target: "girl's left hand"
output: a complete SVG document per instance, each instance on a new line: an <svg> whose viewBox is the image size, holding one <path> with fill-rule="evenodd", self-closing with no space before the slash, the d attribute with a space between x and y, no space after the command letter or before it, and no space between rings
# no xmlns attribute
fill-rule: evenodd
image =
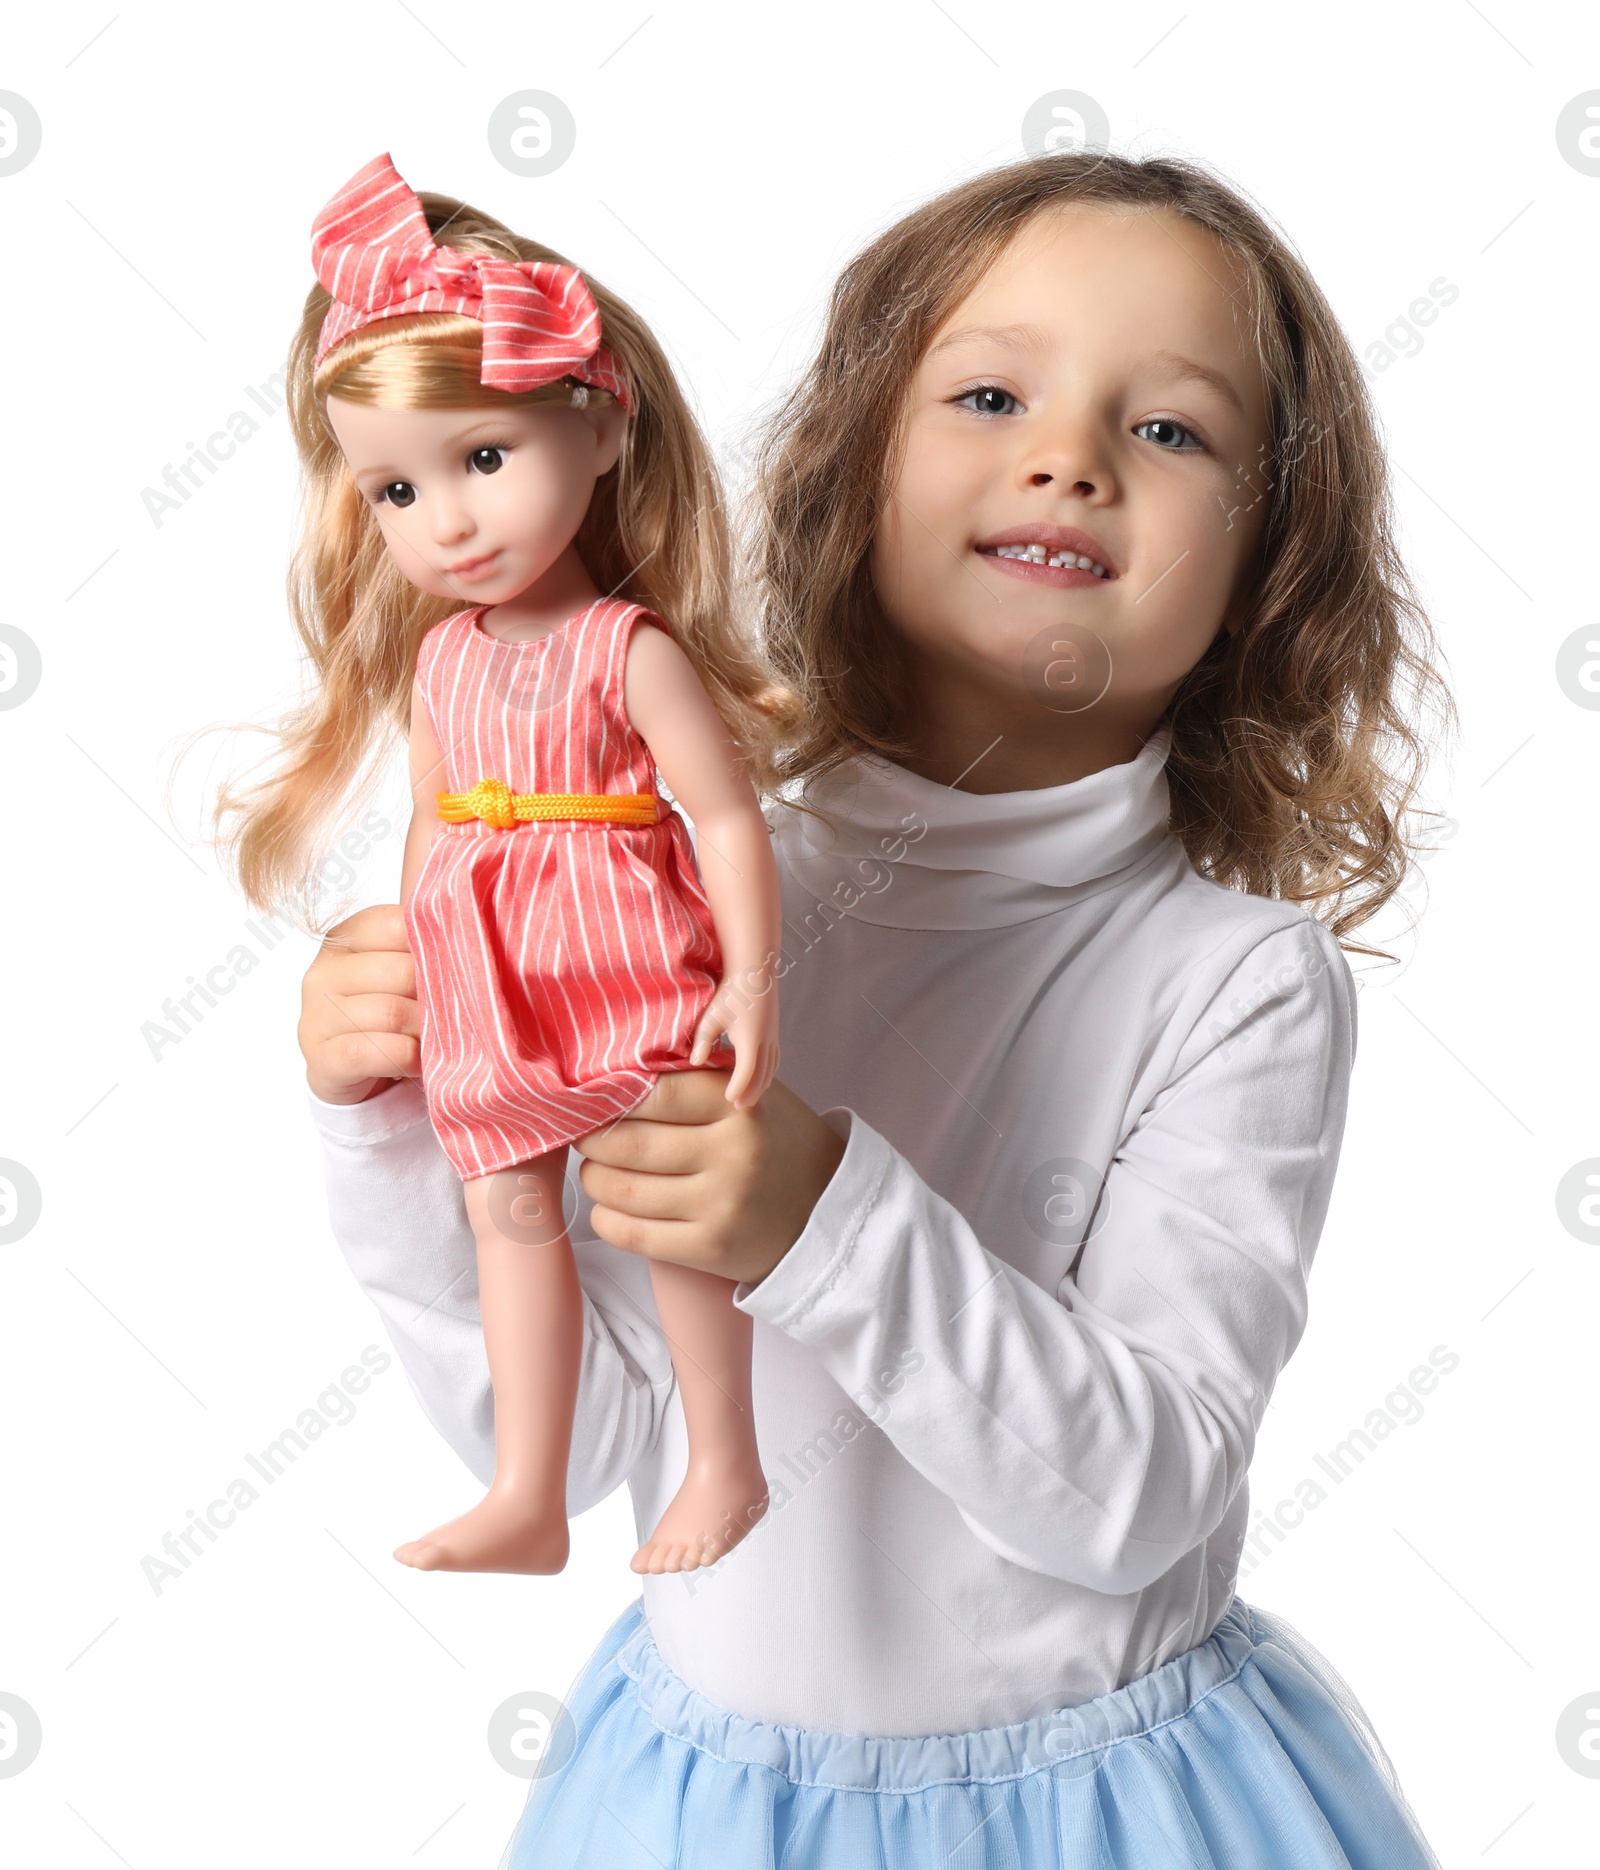
<svg viewBox="0 0 1600 1870"><path fill-rule="evenodd" d="M844 1154L845 1144L804 1101L775 1079L757 1105L738 1109L724 1095L728 1072L707 1068L663 1073L642 1103L611 1125L575 1140L580 1184L593 1199L592 1223L599 1238L626 1251L695 1267L728 1279L759 1283L797 1240Z"/></svg>

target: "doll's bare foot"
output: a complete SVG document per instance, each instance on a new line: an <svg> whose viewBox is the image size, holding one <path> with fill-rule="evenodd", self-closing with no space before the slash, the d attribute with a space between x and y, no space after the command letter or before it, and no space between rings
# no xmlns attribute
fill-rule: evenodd
<svg viewBox="0 0 1600 1870"><path fill-rule="evenodd" d="M417 1569L540 1574L560 1573L569 1558L570 1535L563 1502L553 1505L538 1496L492 1485L482 1502L467 1513L434 1529L422 1538L396 1547L393 1557Z"/></svg>
<svg viewBox="0 0 1600 1870"><path fill-rule="evenodd" d="M707 1464L692 1470L666 1509L651 1536L636 1552L629 1567L637 1573L678 1573L714 1563L745 1537L766 1511L770 1494L757 1460Z"/></svg>

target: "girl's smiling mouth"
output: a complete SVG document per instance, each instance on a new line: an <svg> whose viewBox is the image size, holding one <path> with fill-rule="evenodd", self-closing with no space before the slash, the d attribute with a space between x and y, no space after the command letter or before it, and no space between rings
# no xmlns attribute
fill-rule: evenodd
<svg viewBox="0 0 1600 1870"><path fill-rule="evenodd" d="M1102 546L1090 536L1075 529L1030 522L980 541L975 550L1012 575L1075 589L1114 579L1119 575Z"/></svg>

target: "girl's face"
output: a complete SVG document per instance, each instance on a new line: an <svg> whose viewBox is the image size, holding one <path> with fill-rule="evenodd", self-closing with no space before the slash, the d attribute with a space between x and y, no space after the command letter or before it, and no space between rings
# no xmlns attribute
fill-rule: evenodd
<svg viewBox="0 0 1600 1870"><path fill-rule="evenodd" d="M618 458L626 416L614 403L578 409L562 401L504 408L411 409L376 407L328 396L327 416L357 488L374 512L393 562L413 585L436 596L457 598L465 605L506 603L538 583L564 556L587 513L596 483Z"/></svg>
<svg viewBox="0 0 1600 1870"><path fill-rule="evenodd" d="M1009 735L1012 744L973 779L974 790L1003 785L1030 743L1039 752L1073 737L1123 749L1098 762L1129 758L1156 724L1176 686L1224 626L1233 626L1260 540L1268 417L1263 376L1244 323L1239 266L1209 233L1175 214L1070 205L1037 216L936 332L909 388L908 439L872 544L871 571L881 606L911 652L914 738L933 765L979 752L976 733Z"/></svg>

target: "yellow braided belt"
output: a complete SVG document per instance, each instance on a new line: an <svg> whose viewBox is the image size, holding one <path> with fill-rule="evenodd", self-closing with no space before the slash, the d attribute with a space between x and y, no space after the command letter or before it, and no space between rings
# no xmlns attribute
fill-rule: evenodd
<svg viewBox="0 0 1600 1870"><path fill-rule="evenodd" d="M505 781L493 777L481 779L466 793L436 793L439 818L453 823L479 818L498 829L509 829L521 822L553 819L640 824L655 823L660 815L660 798L654 793L583 795L533 793L515 795Z"/></svg>

